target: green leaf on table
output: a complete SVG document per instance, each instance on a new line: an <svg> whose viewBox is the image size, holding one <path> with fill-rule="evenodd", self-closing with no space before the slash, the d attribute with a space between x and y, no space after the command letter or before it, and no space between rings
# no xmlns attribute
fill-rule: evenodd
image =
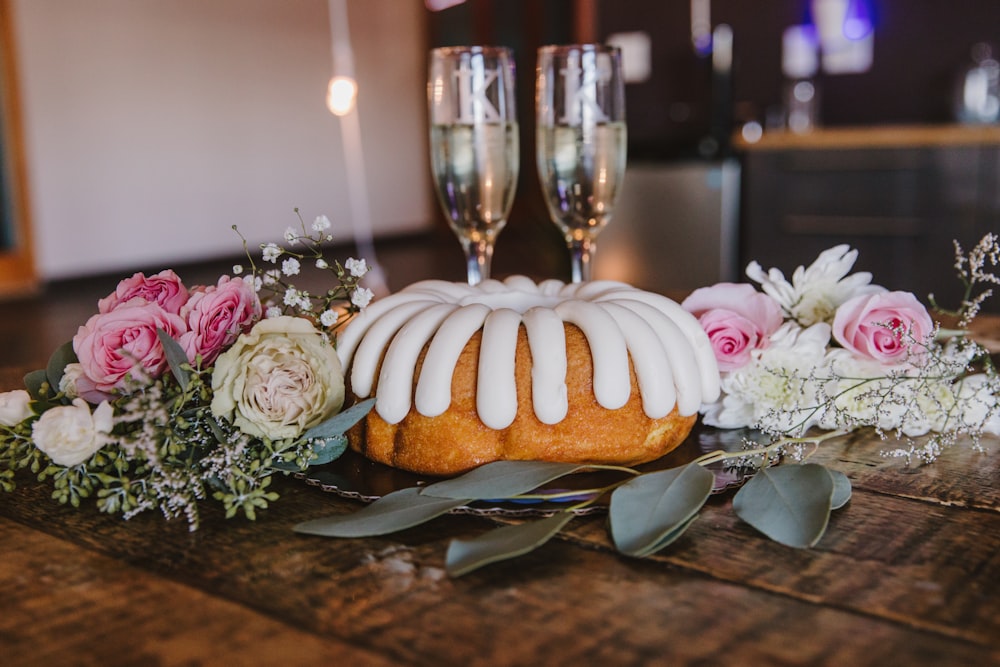
<svg viewBox="0 0 1000 667"><path fill-rule="evenodd" d="M333 537L365 537L382 535L402 530L421 524L448 512L469 502L468 499L446 499L420 495L418 487L411 487L388 494L352 514L327 517L300 523L294 527L295 532Z"/></svg>
<svg viewBox="0 0 1000 667"><path fill-rule="evenodd" d="M643 551L632 555L639 558L645 558L665 548L678 539L695 521L699 515L694 513L689 519L672 530L663 535L659 542L653 544Z"/></svg>
<svg viewBox="0 0 1000 667"><path fill-rule="evenodd" d="M183 366L189 363L187 356L180 344L172 338L162 329L157 329L157 336L163 348L165 357L173 375L182 389L186 391L189 385L190 381L189 373L184 370Z"/></svg>
<svg viewBox="0 0 1000 667"><path fill-rule="evenodd" d="M561 530L574 516L571 512L559 512L549 517L539 520L505 526L491 531L470 540L455 539L450 543L446 556L446 570L450 576L457 577L491 563L516 557L529 552L542 545Z"/></svg>
<svg viewBox="0 0 1000 667"><path fill-rule="evenodd" d="M71 342L66 342L55 350L50 357L46 369L46 377L49 384L53 391L58 391L59 386L64 374L67 365L78 361Z"/></svg>
<svg viewBox="0 0 1000 667"><path fill-rule="evenodd" d="M445 498L499 499L510 498L532 491L553 480L590 467L582 464L521 461L500 461L483 465L461 476L435 483L423 488L422 494Z"/></svg>
<svg viewBox="0 0 1000 667"><path fill-rule="evenodd" d="M852 486L848 477L842 472L835 470L827 469L833 481L834 488L831 503L831 510L837 510L842 508L850 499L852 495Z"/></svg>
<svg viewBox="0 0 1000 667"><path fill-rule="evenodd" d="M694 462L685 466L642 475L623 484L612 493L609 514L610 529L614 543L620 552L630 556L643 557L662 548L680 536L707 500L712 491L714 476L712 472Z"/></svg>
<svg viewBox="0 0 1000 667"><path fill-rule="evenodd" d="M777 542L797 548L811 547L817 543L825 531L830 515L834 486L833 478L825 467L817 464L788 464L760 470L738 491L733 500L734 511L744 521Z"/></svg>
<svg viewBox="0 0 1000 667"><path fill-rule="evenodd" d="M323 422L307 430L302 436L302 440L317 439L325 439L342 435L369 413L375 403L375 398L370 398L353 405Z"/></svg>
<svg viewBox="0 0 1000 667"><path fill-rule="evenodd" d="M48 383L47 374L45 370L35 370L26 374L23 379L25 387L32 398L38 401L47 401L50 397L48 393L43 390Z"/></svg>
<svg viewBox="0 0 1000 667"><path fill-rule="evenodd" d="M346 451L348 444L348 440L345 435L341 434L328 437L318 441L312 448L315 457L309 463L310 466L327 464L337 459Z"/></svg>

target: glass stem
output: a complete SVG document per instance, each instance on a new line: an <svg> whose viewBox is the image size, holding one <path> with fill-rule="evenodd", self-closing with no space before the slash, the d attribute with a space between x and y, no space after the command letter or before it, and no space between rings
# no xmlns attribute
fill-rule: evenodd
<svg viewBox="0 0 1000 667"><path fill-rule="evenodd" d="M591 272L592 256L596 249L596 245L591 237L585 237L581 239L571 238L567 240L571 258L572 283L586 282L591 280Z"/></svg>
<svg viewBox="0 0 1000 667"><path fill-rule="evenodd" d="M469 239L462 239L462 244L466 255L467 265L468 284L474 286L485 280L490 278L490 271L493 252L493 244L491 240L481 238L477 241Z"/></svg>

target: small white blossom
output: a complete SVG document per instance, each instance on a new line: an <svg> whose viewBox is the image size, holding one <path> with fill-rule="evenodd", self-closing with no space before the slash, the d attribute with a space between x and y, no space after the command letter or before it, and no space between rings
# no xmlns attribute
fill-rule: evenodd
<svg viewBox="0 0 1000 667"><path fill-rule="evenodd" d="M321 324L325 327L332 327L337 321L339 316L337 312L333 310L329 309L321 314L319 319Z"/></svg>
<svg viewBox="0 0 1000 667"><path fill-rule="evenodd" d="M282 309L276 306L272 306L267 308L265 312L265 317L268 319L272 319L278 317L282 315Z"/></svg>
<svg viewBox="0 0 1000 667"><path fill-rule="evenodd" d="M275 263L277 259L282 253L282 249L277 245L273 243L269 243L262 246L262 257L264 261Z"/></svg>
<svg viewBox="0 0 1000 667"><path fill-rule="evenodd" d="M349 258L344 265L353 277L362 277L367 273L368 269L367 264L365 259L361 259Z"/></svg>
<svg viewBox="0 0 1000 667"><path fill-rule="evenodd" d="M365 309L374 297L374 293L370 289L359 287L354 290L351 296L351 302L360 309Z"/></svg>
<svg viewBox="0 0 1000 667"><path fill-rule="evenodd" d="M292 227L290 226L285 229L284 238L287 242L291 244L295 244L298 238L297 231Z"/></svg>
<svg viewBox="0 0 1000 667"><path fill-rule="evenodd" d="M288 306L292 306L296 305L299 301L300 297L298 291L294 288L289 287L285 292L283 298L283 303Z"/></svg>
<svg viewBox="0 0 1000 667"><path fill-rule="evenodd" d="M326 230L331 227L331 223L326 215L321 215L316 218L312 224L312 228L314 231L321 232Z"/></svg>
<svg viewBox="0 0 1000 667"><path fill-rule="evenodd" d="M324 258L320 258L316 260L315 265L317 269L326 269L330 267L328 263Z"/></svg>
<svg viewBox="0 0 1000 667"><path fill-rule="evenodd" d="M239 264L237 264L232 267L232 273L235 275L241 275L243 272L243 266Z"/></svg>
<svg viewBox="0 0 1000 667"><path fill-rule="evenodd" d="M284 259L281 269L284 275L289 276L297 275L300 271L300 262L294 257Z"/></svg>
<svg viewBox="0 0 1000 667"><path fill-rule="evenodd" d="M275 285L279 281L281 274L277 269L271 269L263 273L262 280L263 285L267 286L271 286Z"/></svg>
<svg viewBox="0 0 1000 667"><path fill-rule="evenodd" d="M253 276L253 286L255 292L260 292L263 286L263 281L261 276Z"/></svg>
<svg viewBox="0 0 1000 667"><path fill-rule="evenodd" d="M29 417L33 414L30 406L31 398L27 391L23 390L14 390L0 394L0 425L12 427L15 426Z"/></svg>

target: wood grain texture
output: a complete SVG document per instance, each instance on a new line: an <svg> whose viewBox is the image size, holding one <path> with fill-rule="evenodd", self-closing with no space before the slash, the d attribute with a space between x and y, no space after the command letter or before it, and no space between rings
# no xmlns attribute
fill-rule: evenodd
<svg viewBox="0 0 1000 667"><path fill-rule="evenodd" d="M451 580L443 569L448 541L490 530L501 520L451 515L401 533L378 538L341 540L295 534L292 528L297 522L357 510L361 505L284 476L274 482L282 498L254 522L224 518L221 509L205 504L201 530L191 534L183 521L167 522L152 512L127 521L97 512L89 503L77 511L51 500L51 487L22 472L16 492L0 495L0 665L137 665L281 664L408 665L931 665L1000 664L1000 438L984 438L982 452L963 441L946 451L934 465L910 468L879 454L887 445L866 431L825 443L811 459L845 472L855 486L852 501L833 515L827 534L814 549L796 550L771 542L735 517L731 492L712 497L691 529L669 548L643 561L620 556L610 544L603 515L576 518L565 533L535 552ZM0 367L0 391L18 387L24 372L40 365L35 356Z"/></svg>

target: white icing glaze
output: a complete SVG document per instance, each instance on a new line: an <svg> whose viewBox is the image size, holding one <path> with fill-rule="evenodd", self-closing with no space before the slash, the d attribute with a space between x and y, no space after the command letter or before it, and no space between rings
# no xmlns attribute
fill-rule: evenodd
<svg viewBox="0 0 1000 667"><path fill-rule="evenodd" d="M451 382L457 360L472 334L483 329L477 381L477 411L484 424L497 430L509 426L516 418L517 404L514 362L519 326L524 325L532 358L532 391L534 415L545 424L556 424L567 415L566 358L564 322L579 326L589 344L593 363L595 400L608 410L625 406L631 391L628 360L631 356L645 413L652 418L664 417L676 406L681 415L694 415L701 403L715 401L719 393L719 373L710 344L696 319L668 298L613 281L567 284L551 279L537 284L525 276L512 276L504 281L486 280L478 286L435 280L416 283L371 305L350 323L338 338L338 354L345 368L351 368L351 387L359 397L371 395L380 363L376 411L388 423L399 423L411 409L411 399L418 413L431 418L445 412L451 401ZM427 352L412 392L416 362L425 346Z"/></svg>

